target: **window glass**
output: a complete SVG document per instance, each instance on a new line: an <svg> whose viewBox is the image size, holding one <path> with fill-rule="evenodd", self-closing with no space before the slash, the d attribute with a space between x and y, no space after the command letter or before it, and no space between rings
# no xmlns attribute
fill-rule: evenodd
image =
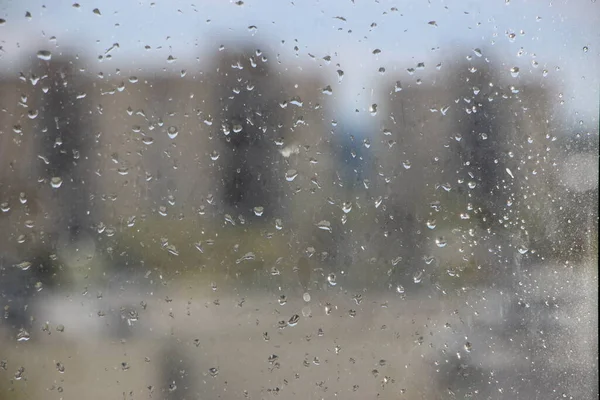
<svg viewBox="0 0 600 400"><path fill-rule="evenodd" d="M62 1L0 0L0 379L0 399L337 399L590 399L598 397L598 146L600 67L600 4L593 0L418 1L356 0L314 1Z"/></svg>

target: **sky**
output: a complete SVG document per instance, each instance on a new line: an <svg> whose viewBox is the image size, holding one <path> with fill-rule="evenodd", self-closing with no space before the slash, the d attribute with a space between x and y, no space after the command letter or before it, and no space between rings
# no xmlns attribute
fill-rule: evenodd
<svg viewBox="0 0 600 400"><path fill-rule="evenodd" d="M423 79L437 79L451 60L474 55L473 49L480 48L484 56L502 72L505 80L516 85L526 82L548 82L562 95L565 118L572 124L582 120L585 129L597 131L600 76L600 4L594 0L484 0L407 0L393 1L354 0L288 1L250 0L239 2L226 0L168 1L124 0L80 1L77 8L74 1L0 0L0 47L0 74L17 74L41 50L48 50L55 54L71 49L79 54L88 70L102 70L107 76L118 68L123 71L202 70L221 45L226 47L240 41L254 43L281 63L280 67L292 70L318 70L332 86L337 107L347 110L364 109L378 100L377 85L396 76L407 80L412 79L405 70L421 62L425 63ZM109 52L111 59L97 59L116 43L120 44ZM510 74L511 67L520 67L519 77L513 78ZM338 85L337 69L344 70L344 80ZM331 63L327 64L321 58L331 55ZM175 62L167 63L168 56L176 58ZM383 77L378 71L382 66L386 71ZM442 72L434 68L442 63Z"/></svg>

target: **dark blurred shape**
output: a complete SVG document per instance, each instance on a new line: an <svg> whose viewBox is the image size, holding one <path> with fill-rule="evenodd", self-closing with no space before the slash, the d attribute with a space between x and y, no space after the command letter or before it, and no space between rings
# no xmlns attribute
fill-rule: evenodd
<svg viewBox="0 0 600 400"><path fill-rule="evenodd" d="M217 85L215 92L218 110L217 118L219 134L226 141L222 175L223 182L222 195L226 206L231 212L244 213L256 207L264 207L265 216L271 216L281 194L281 187L276 183L278 167L281 158L274 146L275 130L283 123L276 96L281 87L281 80L271 70L260 51L248 47L240 49L228 51L218 59L212 76L213 84Z"/></svg>
<svg viewBox="0 0 600 400"><path fill-rule="evenodd" d="M48 90L46 94L40 94L38 101L40 110L39 123L43 133L41 140L40 152L48 162L43 176L49 181L54 178L62 178L62 185L55 192L57 208L53 211L55 224L52 228L60 232L68 231L72 237L89 224L87 212L90 208L89 200L91 176L89 167L86 163L91 150L93 142L89 121L83 113L81 102L85 100L86 94L80 79L76 75L77 65L72 61L73 57L64 56L63 58L54 58L42 66L45 78L42 83Z"/></svg>
<svg viewBox="0 0 600 400"><path fill-rule="evenodd" d="M471 193L476 204L485 208L485 212L492 214L498 214L505 206L509 191L501 177L505 175L504 153L508 142L511 138L500 127L514 126L514 121L509 118L511 107L507 101L502 99L503 90L498 87L498 79L495 72L489 64L473 60L469 63L461 62L455 64L450 84L453 95L458 99L458 104L456 124L461 138L457 151L462 171L458 172L461 177L468 177L472 174L477 185Z"/></svg>
<svg viewBox="0 0 600 400"><path fill-rule="evenodd" d="M33 317L36 313L35 306L54 284L55 265L49 259L48 254L41 254L29 261L31 265L27 270L23 270L17 266L23 260L16 260L5 255L0 256L0 304L3 314L0 321L0 325L8 328L11 335L16 334L19 328L30 329L33 322Z"/></svg>

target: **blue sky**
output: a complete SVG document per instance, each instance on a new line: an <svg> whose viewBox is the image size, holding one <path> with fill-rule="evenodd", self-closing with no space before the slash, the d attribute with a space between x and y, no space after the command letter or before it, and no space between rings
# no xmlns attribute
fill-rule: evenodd
<svg viewBox="0 0 600 400"><path fill-rule="evenodd" d="M463 0L449 1L431 0L393 1L333 0L311 1L247 0L241 6L229 0L180 1L136 1L106 0L94 2L79 0L80 8L73 7L74 0L41 2L29 0L0 1L0 18L7 20L0 28L0 73L15 73L42 48L57 53L69 48L77 49L89 70L102 70L106 75L118 69L130 71L166 68L170 70L201 70L221 44L227 46L236 41L255 41L271 56L277 54L282 67L294 70L318 69L334 88L334 100L339 108L347 110L364 109L378 100L376 88L379 83L394 76L409 79L406 69L424 61L423 79L434 79L439 72L433 67L457 57L467 57L476 46L505 74L506 80L543 82L547 80L564 96L565 119L582 120L591 127L598 125L598 104L600 80L600 3L593 0L562 1L536 0ZM97 58L114 44L119 42L119 48L111 51L112 59L99 62ZM517 65L521 71L518 78L511 78L509 69ZM338 86L337 69L345 70L344 81ZM326 55L333 57L329 66L320 60ZM178 59L175 63L167 64L169 54ZM380 67L387 69L384 78L377 72ZM381 54L373 55L374 49L381 49ZM543 69L549 70L547 76L542 78ZM537 69L531 65L534 59L538 64ZM297 57L293 46L300 48ZM97 7L102 15L92 12Z"/></svg>

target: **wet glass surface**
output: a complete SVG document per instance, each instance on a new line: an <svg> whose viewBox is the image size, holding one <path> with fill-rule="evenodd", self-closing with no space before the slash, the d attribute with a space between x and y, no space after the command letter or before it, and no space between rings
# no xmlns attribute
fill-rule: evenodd
<svg viewBox="0 0 600 400"><path fill-rule="evenodd" d="M42 399L590 399L598 397L598 166L600 3L589 1L420 2L358 1L270 2L266 1L66 2L0 1L0 307L0 400Z"/></svg>

